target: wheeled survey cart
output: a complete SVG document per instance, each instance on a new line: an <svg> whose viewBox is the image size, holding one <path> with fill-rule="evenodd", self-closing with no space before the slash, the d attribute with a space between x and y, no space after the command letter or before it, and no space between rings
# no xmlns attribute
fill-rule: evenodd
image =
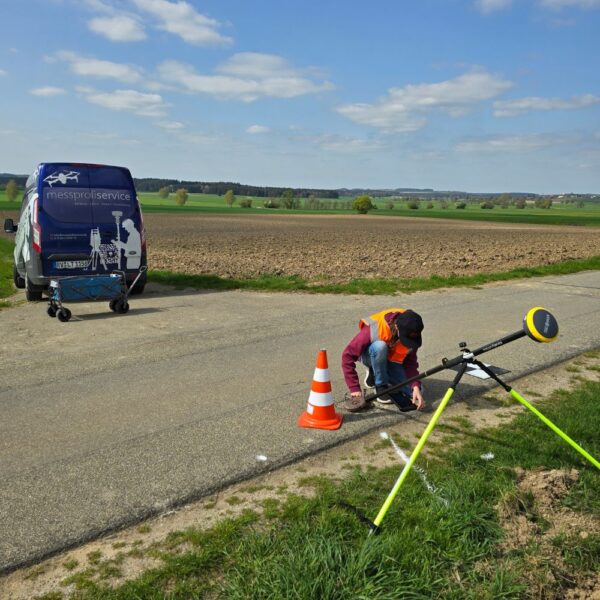
<svg viewBox="0 0 600 600"><path fill-rule="evenodd" d="M125 272L116 271L111 274L103 275L65 277L51 281L49 288L49 299L47 314L51 317L56 317L63 322L67 322L72 316L71 311L62 304L66 302L74 302L108 300L110 310L119 314L125 314L129 311L128 295L142 275L148 268L143 266L129 288L127 288Z"/></svg>

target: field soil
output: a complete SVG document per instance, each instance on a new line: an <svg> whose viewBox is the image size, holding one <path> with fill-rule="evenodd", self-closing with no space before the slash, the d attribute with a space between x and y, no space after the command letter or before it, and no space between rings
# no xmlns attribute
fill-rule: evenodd
<svg viewBox="0 0 600 600"><path fill-rule="evenodd" d="M262 275L297 276L312 283L345 283L357 278L404 278L461 275L509 271L516 268L539 266L600 255L600 236L597 229L572 226L553 226L465 221L421 218L385 217L372 214L323 215L268 214L148 213L144 217L148 242L148 262L151 269L193 274L209 274L229 278L251 278ZM0 211L0 219L7 217L17 218L17 211ZM15 239L1 231L0 236Z"/></svg>
<svg viewBox="0 0 600 600"><path fill-rule="evenodd" d="M520 267L531 267L600 255L600 237L597 230L582 227L484 223L478 222L360 215L334 216L306 215L221 215L183 214L148 214L145 218L148 240L148 259L150 268L195 274L213 274L231 278L248 278L263 275L296 276L314 283L345 283L357 278L403 278L462 275L508 271Z"/></svg>

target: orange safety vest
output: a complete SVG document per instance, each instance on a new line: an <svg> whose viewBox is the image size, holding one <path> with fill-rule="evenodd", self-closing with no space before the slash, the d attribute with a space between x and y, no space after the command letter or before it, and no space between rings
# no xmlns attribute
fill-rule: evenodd
<svg viewBox="0 0 600 600"><path fill-rule="evenodd" d="M392 337L391 329L385 318L385 315L398 312L403 313L407 309L399 308L391 308L378 312L359 322L359 330L368 325L370 331L371 343L380 340L388 343ZM398 363L403 363L409 353L413 350L405 346L398 340L390 349L387 360Z"/></svg>

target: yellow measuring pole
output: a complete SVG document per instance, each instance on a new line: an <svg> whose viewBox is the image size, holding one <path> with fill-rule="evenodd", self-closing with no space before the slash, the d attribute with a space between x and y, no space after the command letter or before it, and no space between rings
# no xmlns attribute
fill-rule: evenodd
<svg viewBox="0 0 600 600"><path fill-rule="evenodd" d="M514 398L535 414L543 422L565 441L586 458L590 462L600 470L600 463L554 424L538 410L525 399L517 392L512 388L509 393Z"/></svg>
<svg viewBox="0 0 600 600"><path fill-rule="evenodd" d="M451 386L447 391L415 448L383 505L373 523L378 528L387 512L404 481L409 472L426 442L430 434L454 392L454 390Z"/></svg>

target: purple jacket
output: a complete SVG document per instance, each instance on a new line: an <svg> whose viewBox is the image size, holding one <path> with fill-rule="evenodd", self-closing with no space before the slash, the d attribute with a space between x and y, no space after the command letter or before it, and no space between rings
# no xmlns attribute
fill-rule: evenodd
<svg viewBox="0 0 600 600"><path fill-rule="evenodd" d="M356 363L360 358L363 353L371 344L370 331L370 327L362 327L357 335L351 340L342 353L342 369L346 384L350 392L357 392L361 391L360 381L356 369ZM418 369L417 350L413 350L407 356L403 364L407 378L413 377L419 373ZM386 317L386 321L390 322L399 313L389 313ZM420 381L415 381L410 384L413 387L420 387Z"/></svg>

